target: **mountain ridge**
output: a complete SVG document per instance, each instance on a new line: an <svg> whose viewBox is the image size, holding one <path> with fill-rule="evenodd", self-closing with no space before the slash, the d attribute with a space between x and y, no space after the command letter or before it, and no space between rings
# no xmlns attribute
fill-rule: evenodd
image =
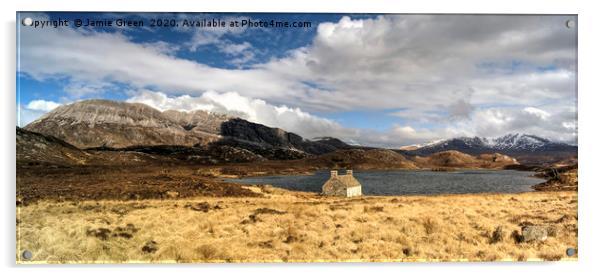
<svg viewBox="0 0 602 276"><path fill-rule="evenodd" d="M399 147L402 150L416 150L427 149L447 145L459 141L469 146L477 147L478 146L494 149L525 150L530 150L534 151L540 148L552 145L557 145L575 147L569 144L558 142L554 142L548 139L537 136L536 135L520 133L510 133L505 135L497 137L486 137L472 136L474 137L465 136L447 139L441 139L426 143Z"/></svg>
<svg viewBox="0 0 602 276"><path fill-rule="evenodd" d="M374 149L370 147L353 146L333 137L316 137L308 140L298 134L252 122L240 118L200 110L188 112L172 110L160 111L145 104L122 102L107 100L84 100L56 108L27 125L24 129L57 138L80 149L92 148L99 149L141 149L146 147L167 146L202 147L211 146L237 148L257 155L254 159L264 158L278 160L302 159L314 155L321 155L339 150L362 149ZM578 147L552 141L534 135L514 133L492 138L480 137L461 137L427 143L410 147L404 147L395 151L407 157L431 155L438 152L454 151L477 156L483 154L501 154L515 157L520 163L557 162L576 157Z"/></svg>
<svg viewBox="0 0 602 276"><path fill-rule="evenodd" d="M247 121L243 119L199 110L187 112L173 110L161 111L144 104L102 100L84 100L56 108L23 128L27 130L58 138L79 148L126 148L136 146L154 146L167 145L192 147L213 144L233 146L279 158L292 159L302 158L308 155L327 153L338 149L352 147L339 140L317 141L308 140L294 133Z"/></svg>
<svg viewBox="0 0 602 276"><path fill-rule="evenodd" d="M473 155L498 153L515 157L521 163L539 163L543 162L552 163L557 162L577 156L577 146L556 142L530 134L512 133L503 136L490 138L484 137L461 137L448 139L432 143L428 143L423 146L414 148L407 147L403 147L397 151L412 156L426 156L438 152L453 150Z"/></svg>

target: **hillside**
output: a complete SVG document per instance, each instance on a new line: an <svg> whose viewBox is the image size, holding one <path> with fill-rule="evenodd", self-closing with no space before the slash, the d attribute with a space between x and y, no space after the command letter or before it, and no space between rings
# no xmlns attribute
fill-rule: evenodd
<svg viewBox="0 0 602 276"><path fill-rule="evenodd" d="M91 155L81 150L70 144L51 136L47 136L37 133L25 130L18 127L16 129L16 159L18 165L34 165L39 163L62 164L86 164L91 157Z"/></svg>
<svg viewBox="0 0 602 276"><path fill-rule="evenodd" d="M162 112L144 104L120 102L105 100L86 100L59 107L26 126L25 129L61 139L79 148L125 148L129 147L169 145L174 146L203 146L211 144L224 145L248 150L272 159L298 159L313 154L322 154L350 146L340 141L334 144L332 140L323 141L311 141L293 133L240 119L204 111L184 112L172 110Z"/></svg>
<svg viewBox="0 0 602 276"><path fill-rule="evenodd" d="M58 138L30 131L17 127L16 130L16 158L17 168L36 167L42 166L47 167L96 166L135 166L143 164L165 164L179 162L174 156L156 154L125 150L126 151L106 151L84 150L78 148Z"/></svg>
<svg viewBox="0 0 602 276"><path fill-rule="evenodd" d="M497 153L491 154L483 154L474 156L457 151L450 150L434 153L425 157L418 156L414 158L415 162L421 167L440 168L438 167L459 168L492 168L501 169L508 165L519 164L515 159L508 156Z"/></svg>
<svg viewBox="0 0 602 276"><path fill-rule="evenodd" d="M157 110L143 104L137 104L104 100L87 100L59 107L26 126L25 129L59 138L79 148L102 147L125 147L135 145L192 145L209 141L203 137L192 135L181 126Z"/></svg>
<svg viewBox="0 0 602 276"><path fill-rule="evenodd" d="M418 168L414 162L407 159L402 155L393 151L384 149L373 149L369 150L359 149L352 149L350 150L341 150L310 158L307 161L309 164L323 168L343 168L364 170L375 169L416 169Z"/></svg>

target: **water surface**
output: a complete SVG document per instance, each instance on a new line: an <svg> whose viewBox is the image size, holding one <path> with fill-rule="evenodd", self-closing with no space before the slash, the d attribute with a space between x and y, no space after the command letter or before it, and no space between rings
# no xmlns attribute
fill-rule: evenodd
<svg viewBox="0 0 602 276"><path fill-rule="evenodd" d="M545 181L542 179L533 177L533 172L506 170L461 170L449 172L438 172L423 170L397 170L393 171L354 171L354 175L362 185L363 195L393 195L416 194L451 194L474 193L512 193L532 191L531 186ZM320 171L312 175L276 176L265 176L228 180L226 181L250 184L267 184L291 190L314 192L321 192L322 185L330 176L330 171ZM344 170L339 172L344 174Z"/></svg>

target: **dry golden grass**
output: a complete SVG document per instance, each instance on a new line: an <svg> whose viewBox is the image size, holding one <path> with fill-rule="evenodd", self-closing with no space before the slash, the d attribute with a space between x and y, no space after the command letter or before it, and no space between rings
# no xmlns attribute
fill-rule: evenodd
<svg viewBox="0 0 602 276"><path fill-rule="evenodd" d="M18 208L17 251L30 250L33 254L33 261L24 261L17 255L17 262L63 263L84 262L272 262L343 261L447 261L458 260L481 261L506 260L576 260L577 256L566 257L565 252L568 247L577 248L577 192L544 192L512 194L370 197L350 199L317 196L307 193L296 193L271 188L262 190L263 198L222 198L210 197L162 200L120 201L54 202L44 201ZM551 226L555 231L545 242L516 243L510 234L526 223ZM145 252L141 249L150 241L156 241L156 251Z"/></svg>

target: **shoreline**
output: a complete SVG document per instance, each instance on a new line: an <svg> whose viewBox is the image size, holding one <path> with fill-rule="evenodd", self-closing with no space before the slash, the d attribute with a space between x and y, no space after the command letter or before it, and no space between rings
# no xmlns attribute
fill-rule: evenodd
<svg viewBox="0 0 602 276"><path fill-rule="evenodd" d="M80 166L76 167L57 167L17 168L17 194L18 200L26 203L33 200L52 198L59 200L77 200L124 199L133 200L154 198L191 197L204 195L225 196L247 196L252 195L245 189L240 189L241 185L250 185L235 181L245 177L252 177L310 175L317 171L301 171L297 169L285 170L266 170L258 171L259 168L249 167L242 171L232 168L237 166L225 167L173 166L122 167L106 166L101 167L89 166ZM358 170L367 172L414 171L429 172L429 169L373 169L369 170ZM500 169L478 169L490 171L500 171ZM225 174L230 172L240 174L236 175ZM471 168L459 170L476 170Z"/></svg>
<svg viewBox="0 0 602 276"><path fill-rule="evenodd" d="M492 194L512 194L530 192L538 192L535 188L536 186L544 184L549 179L532 171L532 174L524 177L540 179L541 183L534 184L529 186L531 190L527 191L509 192L460 192L456 193L452 192L436 193L394 194L381 194L362 195L365 196L404 196L415 195L424 196L447 195L455 195L457 194L462 195L467 194L465 195ZM263 183L255 183L237 182L237 180L267 177L277 177L300 176L314 176L316 172L305 174L275 174L263 175L265 174L233 177L223 177L219 180L226 183L232 183L247 186L269 185L293 192L308 192L318 194L321 192L313 191L308 191L291 189L286 187L281 187L267 182ZM399 171L444 173L455 173L469 171L489 171L493 172L498 171L508 171L525 172L521 170L511 169L494 169L482 168L478 169L470 168L457 168L451 171L447 170L443 171L427 169L390 169L382 170L384 169L364 170L354 170L354 173L373 173ZM328 172L328 170L319 170L322 172Z"/></svg>

